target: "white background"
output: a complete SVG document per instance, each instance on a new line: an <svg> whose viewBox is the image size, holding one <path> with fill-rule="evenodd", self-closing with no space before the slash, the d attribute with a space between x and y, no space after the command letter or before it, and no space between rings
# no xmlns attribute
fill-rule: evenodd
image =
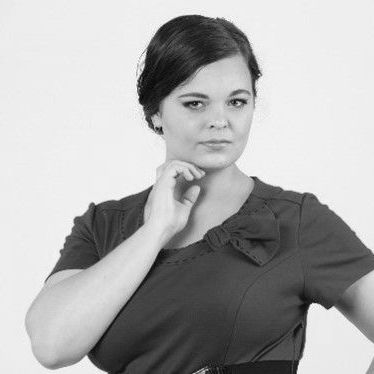
<svg viewBox="0 0 374 374"><path fill-rule="evenodd" d="M246 150L237 164L247 175L256 175L266 182L296 191L314 193L348 223L368 247L374 248L373 211L373 176L374 2L370 0L346 1L319 0L253 1L100 1L2 1L0 5L0 125L1 175L1 243L2 261L0 287L2 305L0 359L0 372L37 374L49 372L34 358L24 324L26 311L57 260L65 237L71 230L73 217L84 213L89 203L121 198L144 189L154 182L156 166L164 162L164 141L148 129L137 100L136 87L136 68L141 54L158 27L172 18L184 14L200 14L212 17L223 17L233 22L246 33L252 44L263 74L258 83L258 102ZM352 324L334 308L328 311L314 303L309 310L306 347L299 368L301 374L324 373L365 373L373 357L373 344ZM58 370L62 373L100 373L86 357L76 365Z"/></svg>

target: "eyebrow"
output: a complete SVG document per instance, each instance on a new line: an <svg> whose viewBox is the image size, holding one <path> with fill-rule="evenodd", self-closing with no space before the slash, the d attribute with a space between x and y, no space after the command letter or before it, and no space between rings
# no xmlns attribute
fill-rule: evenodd
<svg viewBox="0 0 374 374"><path fill-rule="evenodd" d="M183 94L179 96L178 97L178 98L183 97L192 96L206 99L210 98L207 95L196 92L191 92L189 93ZM248 90L242 89L238 89L233 91L232 91L230 95L228 96L233 96L240 93L245 93L251 96L251 94Z"/></svg>

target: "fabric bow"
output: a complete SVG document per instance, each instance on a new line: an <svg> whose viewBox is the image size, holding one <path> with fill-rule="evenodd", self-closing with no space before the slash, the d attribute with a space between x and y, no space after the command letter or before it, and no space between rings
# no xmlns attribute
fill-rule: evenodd
<svg viewBox="0 0 374 374"><path fill-rule="evenodd" d="M280 238L279 223L273 212L264 204L262 207L248 214L239 214L229 218L220 225L208 230L204 237L209 245L215 250L228 243L248 257L258 266L262 266L272 259L278 250L280 245Z"/></svg>

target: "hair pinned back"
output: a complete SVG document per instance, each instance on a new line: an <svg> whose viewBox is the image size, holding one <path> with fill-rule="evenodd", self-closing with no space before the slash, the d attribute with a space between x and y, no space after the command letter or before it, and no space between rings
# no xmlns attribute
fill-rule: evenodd
<svg viewBox="0 0 374 374"><path fill-rule="evenodd" d="M146 50L145 61L137 67L142 71L137 79L137 86L138 100L142 107L149 128L156 132L151 117L159 111L160 102L178 86L185 84L195 76L199 69L210 63L236 55L241 54L246 62L250 72L254 97L257 97L256 82L262 74L249 41L245 34L232 23L223 18L213 18L200 15L183 15L172 19L160 27L152 38Z"/></svg>

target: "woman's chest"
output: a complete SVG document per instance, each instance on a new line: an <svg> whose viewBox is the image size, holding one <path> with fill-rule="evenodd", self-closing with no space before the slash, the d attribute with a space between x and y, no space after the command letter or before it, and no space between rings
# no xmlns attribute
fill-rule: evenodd
<svg viewBox="0 0 374 374"><path fill-rule="evenodd" d="M222 220L218 219L213 220L208 216L204 216L206 217L201 217L197 220L192 220L188 223L184 229L174 235L164 246L164 248L169 249L178 249L186 247L191 245L202 240L206 232L212 228L219 225L224 219L224 217Z"/></svg>
<svg viewBox="0 0 374 374"><path fill-rule="evenodd" d="M303 284L296 256L290 253L287 258L279 259L267 267L259 267L248 261L239 253L228 246L218 251L210 252L204 255L191 258L182 264L166 264L153 267L144 281L118 315L90 355L103 365L105 369L115 369L126 366L130 369L141 362L143 372L148 372L161 357L165 357L158 372L165 372L177 362L176 357L188 357L195 358L189 363L209 361L219 363L225 355L228 362L242 362L249 361L256 357L266 359L270 354L272 359L281 359L284 352L293 352L291 334L304 312L300 296ZM147 356L144 352L150 352L153 356Z"/></svg>
<svg viewBox="0 0 374 374"><path fill-rule="evenodd" d="M186 247L202 240L205 234L211 229L220 225L229 217L234 215L239 210L242 203L239 199L236 201L231 201L230 204L211 204L192 210L187 223L186 226L172 237L170 239L163 248L170 249L177 249ZM143 219L143 223L145 218L146 213L144 208Z"/></svg>

